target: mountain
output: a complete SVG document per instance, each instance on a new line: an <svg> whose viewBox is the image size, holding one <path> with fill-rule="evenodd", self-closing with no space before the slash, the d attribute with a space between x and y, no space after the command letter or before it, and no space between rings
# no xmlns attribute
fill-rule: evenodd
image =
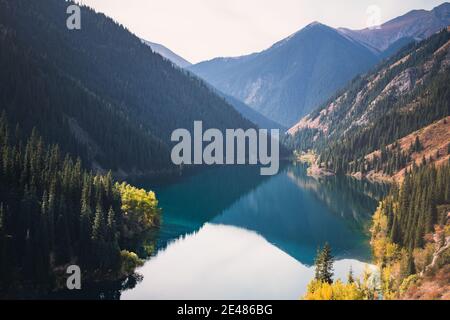
<svg viewBox="0 0 450 320"><path fill-rule="evenodd" d="M270 120L241 101L229 95L223 93L216 89L212 89L216 92L215 93L222 97L232 106L245 118L257 125L259 128L270 129L279 129L285 132L287 128L281 125L274 121ZM165 58L172 62L176 65L181 68L189 68L192 64L176 54L171 51L171 50L160 44L154 43L144 40L141 41L145 44L151 47L153 51L161 55Z"/></svg>
<svg viewBox="0 0 450 320"><path fill-rule="evenodd" d="M239 112L242 116L258 126L259 128L266 129L279 129L282 133L286 132L288 128L266 117L252 108L241 101L229 95L224 94L220 92L216 91L216 93L224 97L225 100Z"/></svg>
<svg viewBox="0 0 450 320"><path fill-rule="evenodd" d="M324 102L356 75L365 71L378 62L378 57L371 50L337 31L320 23L313 23L288 38L277 43L270 48L262 52L235 58L219 58L193 65L188 69L207 81L223 92L242 101L267 117L276 121L286 126L290 126L313 109Z"/></svg>
<svg viewBox="0 0 450 320"><path fill-rule="evenodd" d="M70 31L66 27L68 2L61 0L49 0L42 2L22 0L12 1L0 0L0 82L5 85L0 86L0 113L5 112L12 128L18 123L27 136L35 127L47 143L57 143L63 151L82 158L84 164L93 169L101 171L111 169L116 173L124 175L157 172L173 168L170 161L170 137L173 130L180 128L192 129L195 120L202 120L205 128L245 128L256 126L244 118L221 97L217 95L203 82L155 53L138 38L106 16L85 7L81 9L82 29Z"/></svg>
<svg viewBox="0 0 450 320"><path fill-rule="evenodd" d="M427 38L450 24L450 3L444 3L430 11L424 10L413 10L402 16L398 17L383 24L377 29L350 30L343 28L339 29L340 32L370 47L382 52L389 48L395 42L405 38L410 38L418 40L422 40Z"/></svg>
<svg viewBox="0 0 450 320"><path fill-rule="evenodd" d="M323 103L355 76L367 71L382 59L388 58L409 43L425 39L450 24L450 3L445 3L430 11L422 10L415 10L385 23L378 29L351 30L343 28L336 30L315 22L289 37L277 43L270 48L259 53L233 58L218 58L200 63L187 68L227 94L239 99L265 116L287 126L291 126L299 119Z"/></svg>
<svg viewBox="0 0 450 320"><path fill-rule="evenodd" d="M143 43L147 45L155 52L174 63L176 65L181 68L186 68L192 65L191 63L175 53L166 47L160 44L151 42L150 41L142 40Z"/></svg>
<svg viewBox="0 0 450 320"><path fill-rule="evenodd" d="M298 148L304 150L313 148L320 154L319 165L336 172L363 175L382 175L393 176L409 166L423 162L445 163L450 158L448 144L447 123L450 110L450 27L417 44L411 44L402 50L398 54L382 63L371 73L356 78L344 89L322 106L304 118L289 130Z"/></svg>

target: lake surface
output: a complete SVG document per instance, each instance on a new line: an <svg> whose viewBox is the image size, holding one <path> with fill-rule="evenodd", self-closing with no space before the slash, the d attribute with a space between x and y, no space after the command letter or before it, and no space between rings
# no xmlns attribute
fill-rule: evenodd
<svg viewBox="0 0 450 320"><path fill-rule="evenodd" d="M314 259L318 246L323 246L327 242L331 245L335 259L335 277L345 280L351 266L356 275L361 274L371 259L367 230L371 216L385 187L345 177L330 177L317 180L307 176L304 165L289 164L283 167L278 175L271 177L259 176L259 168L246 166L211 168L196 174L162 186L145 185L146 188L155 190L163 212L163 223L155 239L155 254L136 272L143 276L136 282L128 285L131 289L122 290L120 299L297 299L305 293L307 283L314 277Z"/></svg>

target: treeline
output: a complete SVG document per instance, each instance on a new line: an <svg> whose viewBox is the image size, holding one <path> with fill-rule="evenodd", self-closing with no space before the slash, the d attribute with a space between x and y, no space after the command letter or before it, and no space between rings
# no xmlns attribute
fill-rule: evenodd
<svg viewBox="0 0 450 320"><path fill-rule="evenodd" d="M139 260L135 255L123 250L126 239L125 229L133 231L135 217L142 223L141 228L155 227L159 222L159 212L156 199L153 193L146 194L148 198L140 198L132 202L122 200L121 188L113 181L111 174L103 175L94 175L83 169L81 162L63 154L57 145L47 146L35 130L29 137L23 135L19 127L11 131L4 113L0 118L0 284L3 294L23 289L38 290L50 290L55 288L65 270L60 268L70 264L78 264L87 275L95 275L100 279L107 277L119 277L125 273L132 272L133 266L138 264ZM128 186L128 194L137 194L139 190ZM146 219L140 219L145 214Z"/></svg>

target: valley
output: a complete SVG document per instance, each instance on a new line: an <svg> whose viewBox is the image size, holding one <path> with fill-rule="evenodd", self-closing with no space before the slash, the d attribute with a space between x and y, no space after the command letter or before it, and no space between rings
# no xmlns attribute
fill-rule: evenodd
<svg viewBox="0 0 450 320"><path fill-rule="evenodd" d="M66 0L0 0L0 299L188 299L284 299L288 300L319 299L341 300L362 299L448 299L450 254L450 3L444 3L429 10L411 10L385 22L378 28L355 29L331 26L330 20L302 24L292 35L252 54L233 57L219 57L194 64L146 35L166 29L180 37L180 48L207 51L203 43L196 49L182 27L171 29L178 21L167 20L148 32L139 28L150 22L129 23L81 3L82 29L67 30ZM66 288L66 268L79 265L83 284L81 290ZM180 312L210 314L210 309L184 309ZM215 23L219 24L233 15L227 11ZM213 31L202 41L213 43ZM139 20L135 11L131 20ZM231 46L228 38L222 46Z"/></svg>

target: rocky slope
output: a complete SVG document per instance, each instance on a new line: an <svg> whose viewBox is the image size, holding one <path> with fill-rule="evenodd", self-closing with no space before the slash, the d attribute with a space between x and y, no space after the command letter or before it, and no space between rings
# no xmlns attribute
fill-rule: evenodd
<svg viewBox="0 0 450 320"><path fill-rule="evenodd" d="M371 179L394 181L400 182L403 180L406 170L411 170L413 165L420 166L425 159L428 163L432 163L438 166L448 163L450 156L450 116L443 119L421 129L398 140L394 143L387 146L386 149L393 150L398 146L402 152L409 153L408 160L404 168L395 171L389 176L385 175L381 170L375 170L365 173L365 176ZM368 162L372 162L374 158L380 158L382 150L377 150L364 157ZM416 140L420 142L421 148L410 153L410 146L414 144ZM362 176L362 172L356 172L354 176Z"/></svg>
<svg viewBox="0 0 450 320"><path fill-rule="evenodd" d="M449 84L450 52L450 30L445 30L418 44L409 46L392 58L382 64L369 74L355 79L342 91L316 111L305 117L288 131L292 136L297 149L315 149L321 156L322 163L336 171L343 171L347 173L369 172L370 170L389 171L389 175L394 175L415 158L425 156L429 161L431 153L439 151L442 158L447 157L446 143L448 128L446 117L450 116L450 88ZM406 144L417 135L426 145L424 151L414 153L407 150ZM376 152L379 157L382 149L384 154L373 161L373 157L367 156ZM437 125L425 128L440 120ZM410 136L413 132L424 129Z"/></svg>
<svg viewBox="0 0 450 320"><path fill-rule="evenodd" d="M450 66L450 40L437 47L431 48L432 44L426 48L433 51L420 59L420 63L416 63L416 59L426 47L418 46L399 55L381 66L377 71L353 81L348 88L321 108L302 119L287 132L294 134L304 129L317 129L318 133L323 133L326 137L331 137L349 132L357 128L363 128L374 124L374 120L386 106L386 101L391 104L413 94L415 90L425 86L428 80L432 77L447 73ZM405 112L412 112L421 106L421 102L428 92L424 91L418 96L399 107Z"/></svg>

